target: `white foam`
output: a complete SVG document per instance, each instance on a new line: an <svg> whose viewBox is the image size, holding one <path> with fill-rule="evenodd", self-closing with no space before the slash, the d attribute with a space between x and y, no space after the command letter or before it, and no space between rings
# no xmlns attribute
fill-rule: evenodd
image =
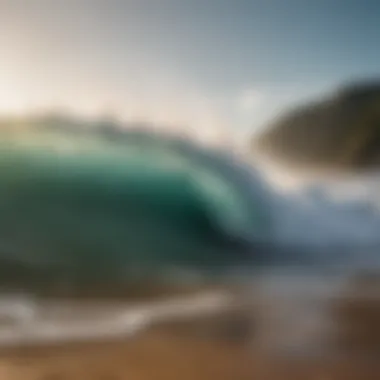
<svg viewBox="0 0 380 380"><path fill-rule="evenodd" d="M31 306L30 300L24 299L7 297L0 301L0 315L5 314L15 317L15 324L6 323L0 326L0 346L11 346L29 344L43 344L84 340L88 341L116 337L127 337L132 336L153 324L169 320L213 313L230 307L230 298L227 294L215 293L203 294L187 298L170 299L142 304L128 305L121 304L112 306L114 311L104 313L104 309L107 305L94 305L94 310L98 307L98 319L95 310L91 318L81 318L81 313L85 310L80 305L73 303L35 303ZM28 309L32 307L34 318L19 319L18 309ZM70 311L71 319L62 318L66 311Z"/></svg>

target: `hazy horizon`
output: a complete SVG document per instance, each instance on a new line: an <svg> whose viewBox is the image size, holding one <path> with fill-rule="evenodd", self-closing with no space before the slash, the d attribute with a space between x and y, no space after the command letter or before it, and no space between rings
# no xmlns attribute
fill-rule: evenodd
<svg viewBox="0 0 380 380"><path fill-rule="evenodd" d="M376 13L380 6L372 4L366 6L356 1L336 1L331 5L325 1L311 4L293 0L285 4L281 1L211 1L206 4L200 1L170 0L155 1L81 0L76 1L20 0L0 0L0 114L14 114L60 110L90 116L113 114L123 120L135 120L164 124L171 128L192 128L212 138L224 129L238 134L257 129L283 109L329 90L335 86L352 78L369 77L377 73L380 54L376 46L379 27Z"/></svg>

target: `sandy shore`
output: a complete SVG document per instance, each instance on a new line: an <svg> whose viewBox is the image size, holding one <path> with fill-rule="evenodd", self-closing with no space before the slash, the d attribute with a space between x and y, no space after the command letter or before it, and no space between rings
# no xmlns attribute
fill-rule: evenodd
<svg viewBox="0 0 380 380"><path fill-rule="evenodd" d="M204 379L243 380L247 379L274 380L278 379L355 380L380 379L380 363L365 357L351 357L347 359L333 359L326 361L292 361L279 358L276 359L253 353L245 344L219 341L175 334L168 331L152 331L136 339L117 342L104 342L96 344L70 345L40 349L32 349L3 353L0 360L0 378L6 380L120 380L187 380Z"/></svg>
<svg viewBox="0 0 380 380"><path fill-rule="evenodd" d="M160 323L132 337L86 343L69 343L46 346L5 349L0 350L0 380L197 380L296 380L300 379L323 380L380 380L380 328L377 323L380 319L380 300L356 295L335 304L334 318L338 327L337 341L338 348L337 352L318 357L277 356L257 350L253 343L257 332L252 312L246 307L242 307L218 314L174 322Z"/></svg>
<svg viewBox="0 0 380 380"><path fill-rule="evenodd" d="M132 338L92 343L63 344L52 346L9 349L0 351L0 380L165 380L246 380L308 379L323 380L376 380L380 378L380 366L379 355L353 351L342 356L332 356L322 359L302 359L269 356L259 352L255 352L251 344L251 338L254 334L252 323L241 313L234 313L223 316L171 323L155 327Z"/></svg>

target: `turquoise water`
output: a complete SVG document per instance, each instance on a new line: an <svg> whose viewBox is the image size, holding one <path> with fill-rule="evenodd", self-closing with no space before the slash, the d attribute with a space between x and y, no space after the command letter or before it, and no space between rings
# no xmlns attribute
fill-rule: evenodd
<svg viewBox="0 0 380 380"><path fill-rule="evenodd" d="M4 261L23 268L25 272L48 271L64 278L101 279L131 278L144 274L150 276L178 267L201 271L221 272L250 258L250 245L239 236L239 231L250 231L259 235L266 232L268 222L264 207L259 201L255 204L221 165L210 165L213 161L211 151L206 161L194 146L191 155L172 140L141 134L121 134L119 139L110 139L98 132L87 131L79 132L36 130L4 134L0 147L0 249Z"/></svg>

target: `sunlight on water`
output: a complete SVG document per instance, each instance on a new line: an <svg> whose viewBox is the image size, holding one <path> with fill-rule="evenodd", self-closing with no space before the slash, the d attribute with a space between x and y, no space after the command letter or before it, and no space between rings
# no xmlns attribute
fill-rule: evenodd
<svg viewBox="0 0 380 380"><path fill-rule="evenodd" d="M39 129L21 135L9 134L1 144L0 177L3 185L0 191L0 241L4 263L1 279L4 283L0 306L0 345L83 339L101 339L106 336L129 335L146 330L150 325L197 314L217 313L236 306L227 295L229 287L238 287L240 295L250 307L250 322L256 331L252 339L252 350L312 355L334 349L339 320L334 307L351 296L348 290L351 277L357 272L380 267L377 250L362 243L379 241L375 233L380 222L373 214L368 218L326 200L312 204L302 201L301 193L293 197L281 194L254 168L224 153L205 150L184 141L127 132L111 137L99 132L79 131L75 133L63 130L52 133ZM102 303L93 296L99 290L91 287L93 301L84 308L72 299L54 299L55 286L71 291L89 284L109 283L122 294L124 285L142 279L151 288L162 282L172 288L184 285L201 291L200 298L184 296L170 303L164 292L155 300L161 304L134 305L124 296L122 301ZM43 289L53 291L48 300L32 290L36 280ZM206 296L206 284L220 286L218 295Z"/></svg>

